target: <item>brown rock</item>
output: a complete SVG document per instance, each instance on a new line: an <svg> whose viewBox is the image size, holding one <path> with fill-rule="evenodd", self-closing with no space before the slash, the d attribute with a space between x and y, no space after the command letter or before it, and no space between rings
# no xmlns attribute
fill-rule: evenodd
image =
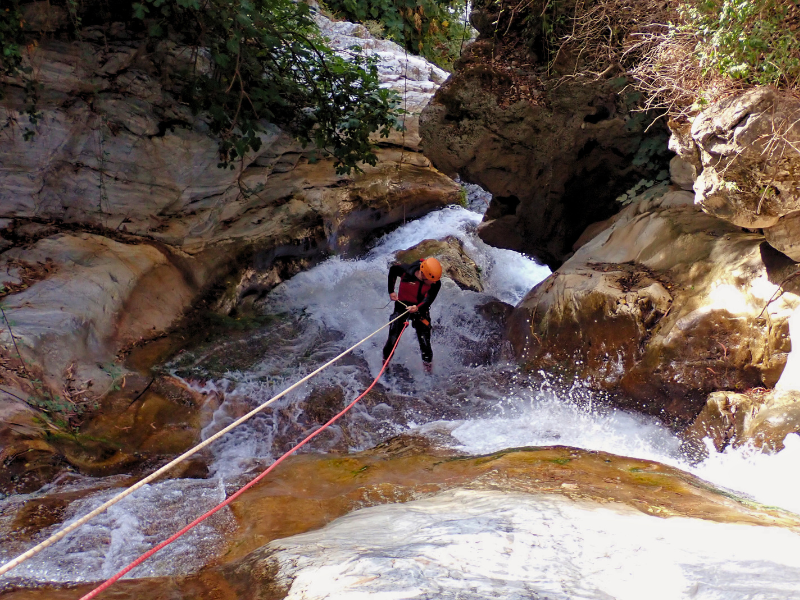
<svg viewBox="0 0 800 600"><path fill-rule="evenodd" d="M436 257L443 266L443 276L450 278L462 289L479 292L483 291L479 268L474 262L464 251L462 243L456 238L451 235L442 240L425 240L413 247L396 253L396 260L401 263L408 264L427 257Z"/></svg>
<svg viewBox="0 0 800 600"><path fill-rule="evenodd" d="M783 392L758 388L743 393L727 392L715 392L708 397L706 405L692 424L684 433L684 437L696 448L703 449L699 442L705 438L709 438L718 452L722 452L728 446L737 447L747 444L752 444L766 451L775 452L782 450L785 437L792 433L800 433L800 392Z"/></svg>
<svg viewBox="0 0 800 600"><path fill-rule="evenodd" d="M487 243L528 253L554 268L560 265L588 224L606 219L619 210L615 199L643 179L654 179L666 164L666 134L655 126L646 133L642 113L632 113L633 102L622 90L626 83L618 79L594 81L572 80L555 84L524 80L541 94L540 98L507 99L513 88L523 86L523 82L509 79L514 69L491 57L499 54L491 39L481 39L468 47L457 66L456 72L437 92L420 117L424 153L438 169L489 190L494 197L478 235Z"/></svg>
<svg viewBox="0 0 800 600"><path fill-rule="evenodd" d="M746 233L687 204L687 191L633 203L622 212L614 224L578 250L568 262L530 292L511 315L508 334L517 357L530 368L544 368L591 380L596 388L623 393L618 402L631 397L638 408L688 422L700 412L709 393L719 388L737 390L775 384L786 362L788 350L788 317L800 301L796 293L786 293L768 307L768 320L760 316L781 278L761 236Z"/></svg>

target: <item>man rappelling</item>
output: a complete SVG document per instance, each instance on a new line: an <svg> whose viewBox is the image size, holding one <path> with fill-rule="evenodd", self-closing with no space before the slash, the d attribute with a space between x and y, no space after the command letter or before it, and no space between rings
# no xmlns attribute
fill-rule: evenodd
<svg viewBox="0 0 800 600"><path fill-rule="evenodd" d="M432 360L430 307L434 301L441 287L442 266L436 258L425 258L408 265L394 264L390 267L388 275L388 289L390 299L395 302L394 311L390 318L392 321L408 310L406 318L395 321L390 327L388 339L383 349L384 362L388 358L406 321L410 319L418 338L424 368L427 373L432 373ZM395 293L395 286L398 276L400 280L399 291Z"/></svg>

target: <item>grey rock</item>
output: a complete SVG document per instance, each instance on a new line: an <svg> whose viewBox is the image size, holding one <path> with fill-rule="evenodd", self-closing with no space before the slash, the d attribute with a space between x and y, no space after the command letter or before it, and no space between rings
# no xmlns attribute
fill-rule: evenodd
<svg viewBox="0 0 800 600"><path fill-rule="evenodd" d="M691 129L691 137L701 156L702 169L695 184L696 202L707 212L741 227L754 229L772 227L785 215L800 210L800 191L797 187L796 174L800 166L800 101L788 95L782 95L772 88L763 87L751 90L713 105L695 117Z"/></svg>
<svg viewBox="0 0 800 600"><path fill-rule="evenodd" d="M694 165L686 161L679 156L675 156L670 162L670 176L672 183L679 186L684 190L693 191L694 182L697 178L697 170Z"/></svg>

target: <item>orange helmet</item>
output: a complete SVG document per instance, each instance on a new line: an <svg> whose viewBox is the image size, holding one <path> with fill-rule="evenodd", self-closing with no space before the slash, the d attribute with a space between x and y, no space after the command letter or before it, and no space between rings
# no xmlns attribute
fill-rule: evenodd
<svg viewBox="0 0 800 600"><path fill-rule="evenodd" d="M442 273L442 267L439 261L435 258L430 257L423 260L420 265L420 270L424 278L429 281L435 282L440 280Z"/></svg>

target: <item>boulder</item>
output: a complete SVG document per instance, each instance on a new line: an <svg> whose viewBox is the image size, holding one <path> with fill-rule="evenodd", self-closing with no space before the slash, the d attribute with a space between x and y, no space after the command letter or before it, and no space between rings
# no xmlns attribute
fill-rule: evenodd
<svg viewBox="0 0 800 600"><path fill-rule="evenodd" d="M507 333L518 359L529 368L556 370L591 382L594 387L619 394L616 402L688 424L704 407L708 393L720 389L740 390L775 385L784 368L790 347L788 321L791 312L800 304L800 287L791 288L769 303L793 263L770 248L760 235L749 233L704 213L693 204L693 195L684 191L673 191L648 199L642 198L624 209L606 229L576 251L575 255L525 297L511 316Z"/></svg>
<svg viewBox="0 0 800 600"><path fill-rule="evenodd" d="M465 253L462 242L451 235L442 240L435 240L431 239L425 240L413 247L396 253L396 260L401 263L408 264L427 257L436 257L443 266L443 276L451 278L461 289L482 292L483 288L480 275L480 269L472 259Z"/></svg>
<svg viewBox="0 0 800 600"><path fill-rule="evenodd" d="M712 393L699 415L683 435L695 450L703 451L702 440L709 439L718 453L729 447L739 447L746 444L750 444L765 451L776 452L783 449L786 436L792 433L800 433L800 393L761 389L753 389L743 393L723 391Z"/></svg>
<svg viewBox="0 0 800 600"><path fill-rule="evenodd" d="M774 225L768 228L764 229L764 234L767 241L775 248L795 261L800 263L800 210L781 216Z"/></svg>
<svg viewBox="0 0 800 600"><path fill-rule="evenodd" d="M442 171L483 187L494 195L478 235L489 244L530 254L556 269L572 251L573 244L589 224L612 216L620 208L615 199L641 182L655 182L658 178L667 179L667 134L657 125L647 129L650 121L645 113L637 112L638 95L626 91L626 78L591 80L579 78L543 80L531 69L526 70L503 58L506 42L496 38L493 25L486 35L468 47L456 65L456 71L436 93L420 117L422 141L425 155Z"/></svg>
<svg viewBox="0 0 800 600"><path fill-rule="evenodd" d="M707 212L741 227L765 230L768 241L780 251L798 256L791 240L796 228L792 214L800 211L800 196L796 184L796 174L800 168L800 121L800 100L769 87L758 87L716 103L692 118L687 136L688 124L671 122L672 135L670 147L698 168L699 174L694 186L697 203ZM699 157L699 164L691 159L695 156ZM778 228L772 233L766 233L773 227Z"/></svg>
<svg viewBox="0 0 800 600"><path fill-rule="evenodd" d="M669 164L671 181L682 189L688 191L692 191L695 182L697 178L697 169L693 164L683 159L679 156L676 156L671 159Z"/></svg>

